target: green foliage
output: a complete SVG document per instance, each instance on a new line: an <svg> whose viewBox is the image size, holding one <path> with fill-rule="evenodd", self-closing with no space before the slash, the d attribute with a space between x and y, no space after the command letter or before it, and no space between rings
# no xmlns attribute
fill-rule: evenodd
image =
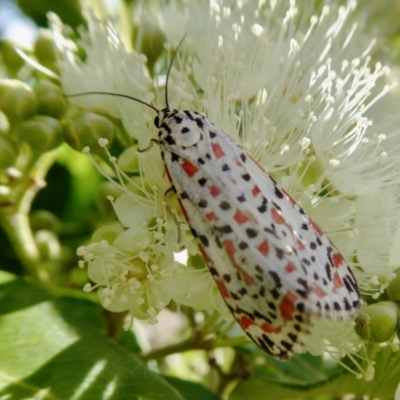
<svg viewBox="0 0 400 400"><path fill-rule="evenodd" d="M82 399L98 399L102 398L133 399L146 398L158 400L180 400L185 399L175 389L156 373L152 372L130 352L106 337L104 324L99 306L89 300L67 297L55 299L42 290L2 271L0 275L0 331L2 354L0 361L0 397L11 399L38 398L65 399L77 398Z"/></svg>

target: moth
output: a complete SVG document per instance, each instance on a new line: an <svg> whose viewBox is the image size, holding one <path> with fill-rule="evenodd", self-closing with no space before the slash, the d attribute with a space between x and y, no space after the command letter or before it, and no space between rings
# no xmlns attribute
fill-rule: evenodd
<svg viewBox="0 0 400 400"><path fill-rule="evenodd" d="M146 105L156 112L154 123L158 131L158 138L151 141L158 145L172 189L178 198L187 222L219 290L233 316L251 340L270 355L282 359L301 351L302 338L309 333L312 317L345 319L354 317L361 305L361 296L356 280L350 268L336 247L317 225L304 211L229 135L197 111L171 109L168 102L168 77L178 48L173 55L167 74L165 97L166 106L160 110L142 100L122 94L102 92L87 92L79 94L106 94L128 98Z"/></svg>

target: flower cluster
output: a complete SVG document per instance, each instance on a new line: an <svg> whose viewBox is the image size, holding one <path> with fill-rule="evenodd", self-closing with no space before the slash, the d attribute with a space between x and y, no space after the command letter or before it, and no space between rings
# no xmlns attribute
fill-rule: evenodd
<svg viewBox="0 0 400 400"><path fill-rule="evenodd" d="M269 4L232 0L224 3L194 1L184 6L175 0L160 6L152 17L152 29L146 32L146 23L138 26L138 38L149 41L155 29L168 43L158 54L160 61L153 64L153 71L146 68L146 58L131 48L118 19L110 22L88 14L89 31L83 35L81 46L85 49L85 61L80 61L75 45L68 40L59 21L52 16L53 31L59 54L59 65L64 91L70 94L87 91L102 91L125 94L161 106L164 101L166 54L171 56L170 42L176 44L186 30L187 35L169 80L169 103L174 107L204 112L210 120L227 132L295 198L338 247L354 271L363 293L376 298L384 291L399 265L400 227L399 120L390 69L372 61L373 44L352 21L355 1L339 8L324 6L319 15L313 15L311 7L304 4L300 11L295 2L273 2ZM115 97L98 95L75 98L76 104L105 112L121 122L124 132L117 133L117 139L127 148L115 159L108 153L106 140L100 141L109 166L97 165L105 174L119 185L120 196L112 201L119 223L100 228L93 236L93 242L78 251L89 268L89 276L98 291L104 307L114 311L127 310L133 317L155 321L156 314L171 301L199 309L215 309L224 314L225 308L202 259L184 224L177 200L164 197L168 184L157 147L138 154L137 149L145 149L155 134L152 110L138 103ZM312 339L305 344L306 349L317 355L335 345L341 355L357 347L360 342L350 321L320 321L315 323ZM184 245L190 254L186 265L174 260L173 253L178 251L178 233L180 245ZM143 4L141 12L149 18L153 9Z"/></svg>

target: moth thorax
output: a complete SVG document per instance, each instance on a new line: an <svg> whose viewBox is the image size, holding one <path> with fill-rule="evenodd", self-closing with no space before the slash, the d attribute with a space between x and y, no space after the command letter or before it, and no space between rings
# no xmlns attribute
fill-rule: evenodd
<svg viewBox="0 0 400 400"><path fill-rule="evenodd" d="M171 135L178 146L185 147L190 147L196 145L201 139L204 133L203 129L199 127L196 123L188 118L182 118L182 119L178 116L174 116L171 120L169 126L171 130Z"/></svg>

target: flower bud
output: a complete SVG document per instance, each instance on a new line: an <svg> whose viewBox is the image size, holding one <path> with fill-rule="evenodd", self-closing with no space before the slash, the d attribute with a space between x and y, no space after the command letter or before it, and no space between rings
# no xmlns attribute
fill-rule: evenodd
<svg viewBox="0 0 400 400"><path fill-rule="evenodd" d="M8 132L10 128L10 124L6 115L0 110L0 134L5 134Z"/></svg>
<svg viewBox="0 0 400 400"><path fill-rule="evenodd" d="M395 272L396 276L389 284L387 290L387 294L390 300L400 303L400 269L397 269L393 272Z"/></svg>
<svg viewBox="0 0 400 400"><path fill-rule="evenodd" d="M102 216L106 218L115 216L115 213L113 205L109 199L110 195L114 200L124 193L122 189L113 183L106 181L100 185L95 197L96 204L99 209Z"/></svg>
<svg viewBox="0 0 400 400"><path fill-rule="evenodd" d="M116 128L112 122L103 116L90 112L79 112L67 119L64 131L64 139L72 148L80 152L84 147L88 146L92 153L104 154L104 150L100 146L98 142L99 138L106 138L111 144L116 132Z"/></svg>
<svg viewBox="0 0 400 400"><path fill-rule="evenodd" d="M37 113L38 103L35 94L29 86L21 81L9 79L0 79L0 108L7 117L11 124L17 121L31 118Z"/></svg>
<svg viewBox="0 0 400 400"><path fill-rule="evenodd" d="M137 154L138 149L138 145L134 145L127 148L122 152L118 158L118 165L123 171L128 172L134 173L139 171L139 162Z"/></svg>
<svg viewBox="0 0 400 400"><path fill-rule="evenodd" d="M99 228L94 232L92 236L91 241L95 242L99 242L103 240L105 240L109 243L113 243L116 238L125 231L121 224L117 223L113 223L113 224L103 226Z"/></svg>
<svg viewBox="0 0 400 400"><path fill-rule="evenodd" d="M45 230L40 230L35 233L35 241L41 257L42 262L45 262L53 260L57 260L60 258L61 250L60 244L57 236L53 232Z"/></svg>
<svg viewBox="0 0 400 400"><path fill-rule="evenodd" d="M160 29L154 24L148 24L147 25L145 21L146 27L143 31L147 33L143 36L141 51L144 54L146 54L147 60L147 65L150 70L152 70L156 62L164 51L163 43L165 42L165 37Z"/></svg>
<svg viewBox="0 0 400 400"><path fill-rule="evenodd" d="M6 169L12 166L16 160L18 153L18 147L16 143L10 138L4 135L0 134L0 170Z"/></svg>
<svg viewBox="0 0 400 400"><path fill-rule="evenodd" d="M6 66L7 70L9 76L15 76L19 70L24 64L23 60L18 54L15 49L15 46L9 40L2 39L0 42L0 51L2 63Z"/></svg>
<svg viewBox="0 0 400 400"><path fill-rule="evenodd" d="M30 146L32 152L36 157L43 153L54 149L62 143L62 127L60 122L53 118L45 116L35 116L32 120L24 121L16 125L11 134L17 139L26 143Z"/></svg>
<svg viewBox="0 0 400 400"><path fill-rule="evenodd" d="M56 55L54 49L53 37L51 31L48 29L40 29L34 46L34 53L40 64L52 70L53 71L57 72L58 70L56 62Z"/></svg>
<svg viewBox="0 0 400 400"><path fill-rule="evenodd" d="M385 301L378 303L369 305L364 308L360 314L356 317L355 322L356 323L355 330L358 335L365 340L379 343L384 342L390 339L396 331L398 323L398 307L392 302Z"/></svg>
<svg viewBox="0 0 400 400"><path fill-rule="evenodd" d="M59 231L61 224L60 220L52 213L48 211L44 210L38 210L31 213L30 218L30 224L33 231L45 230L55 232Z"/></svg>
<svg viewBox="0 0 400 400"><path fill-rule="evenodd" d="M62 116L67 108L68 104L67 100L63 95L63 91L59 87L47 80L41 78L36 84L33 89L37 97L38 101L38 113L42 115L46 115L58 119Z"/></svg>

